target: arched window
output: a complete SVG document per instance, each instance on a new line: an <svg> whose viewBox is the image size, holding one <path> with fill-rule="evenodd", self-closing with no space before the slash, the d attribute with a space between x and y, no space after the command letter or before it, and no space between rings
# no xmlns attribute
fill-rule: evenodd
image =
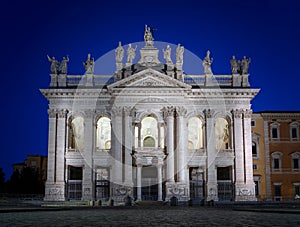
<svg viewBox="0 0 300 227"><path fill-rule="evenodd" d="M203 130L202 126L203 126L202 122L199 117L191 117L188 121L188 138L189 142L188 143L189 149L198 149L203 148Z"/></svg>
<svg viewBox="0 0 300 227"><path fill-rule="evenodd" d="M141 122L141 138L143 142L143 146L147 145L147 147L157 147L158 145L158 123L156 119L153 117L149 116L144 118L143 119Z"/></svg>
<svg viewBox="0 0 300 227"><path fill-rule="evenodd" d="M104 149L108 150L111 149L111 120L107 117L100 117L97 122L97 130L96 143L96 147L99 149Z"/></svg>
<svg viewBox="0 0 300 227"><path fill-rule="evenodd" d="M78 116L76 117L70 117L69 123L68 126L69 126L68 129L68 145L69 149L75 149L81 151L83 151L84 147L84 120L82 117Z"/></svg>
<svg viewBox="0 0 300 227"><path fill-rule="evenodd" d="M217 117L215 123L215 131L216 149L219 150L229 149L231 148L231 144L230 141L231 135L229 126L228 122L225 118Z"/></svg>

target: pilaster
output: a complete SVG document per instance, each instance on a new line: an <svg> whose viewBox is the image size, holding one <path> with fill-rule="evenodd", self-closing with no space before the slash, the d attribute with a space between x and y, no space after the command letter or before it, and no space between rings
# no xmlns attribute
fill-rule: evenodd
<svg viewBox="0 0 300 227"><path fill-rule="evenodd" d="M208 201L212 200L216 201L218 200L218 196L217 191L218 193L217 180L217 173L215 164L216 152L215 141L215 137L214 114L214 110L208 109L206 111L205 109L206 125L206 129L207 149L207 196L206 200Z"/></svg>
<svg viewBox="0 0 300 227"><path fill-rule="evenodd" d="M133 186L132 175L132 138L134 135L132 126L131 109L130 107L124 107L124 130L125 154L125 169L124 167L125 174L124 172L125 176L124 184L127 186L131 187Z"/></svg>

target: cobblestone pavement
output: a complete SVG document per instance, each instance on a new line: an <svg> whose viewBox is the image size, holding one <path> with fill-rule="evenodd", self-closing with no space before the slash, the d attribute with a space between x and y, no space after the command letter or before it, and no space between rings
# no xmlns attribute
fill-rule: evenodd
<svg viewBox="0 0 300 227"><path fill-rule="evenodd" d="M300 214L278 213L271 213L240 211L236 211L226 208L204 207L159 207L143 208L133 207L129 208L123 207L115 207L113 208L76 209L69 210L47 211L20 212L4 213L0 213L0 226L88 226L300 226Z"/></svg>

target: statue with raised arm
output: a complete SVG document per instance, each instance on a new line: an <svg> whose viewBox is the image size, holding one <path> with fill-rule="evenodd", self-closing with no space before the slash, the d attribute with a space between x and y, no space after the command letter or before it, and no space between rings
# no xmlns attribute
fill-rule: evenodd
<svg viewBox="0 0 300 227"><path fill-rule="evenodd" d="M137 45L134 49L131 45L131 44L128 45L127 54L127 62L128 64L132 64L133 60L135 57L135 52L137 48Z"/></svg>
<svg viewBox="0 0 300 227"><path fill-rule="evenodd" d="M167 47L165 51L163 48L164 58L165 59L167 64L172 64L171 55L171 49L170 45L167 45Z"/></svg>
<svg viewBox="0 0 300 227"><path fill-rule="evenodd" d="M243 74L241 75L248 74L249 66L251 60L249 57L247 60L246 56L244 56L241 62L242 73Z"/></svg>
<svg viewBox="0 0 300 227"><path fill-rule="evenodd" d="M176 63L182 64L183 63L183 59L184 47L179 44L178 45L176 49Z"/></svg>
<svg viewBox="0 0 300 227"><path fill-rule="evenodd" d="M210 58L210 52L208 49L206 56L203 61L202 63L204 68L204 73L207 74L212 74L211 65L213 61L213 58Z"/></svg>
<svg viewBox="0 0 300 227"><path fill-rule="evenodd" d="M55 59L55 57L50 58L49 55L47 55L48 61L51 62L51 66L50 67L51 73L56 74L58 74L60 66L59 62Z"/></svg>
<svg viewBox="0 0 300 227"><path fill-rule="evenodd" d="M94 71L94 59L91 59L91 54L89 53L87 57L87 59L84 63L83 61L83 65L85 69L87 74L93 73Z"/></svg>
<svg viewBox="0 0 300 227"><path fill-rule="evenodd" d="M122 62L124 55L124 50L121 44L121 42L119 42L119 46L117 47L115 51L116 57L116 62L118 63L122 63Z"/></svg>
<svg viewBox="0 0 300 227"><path fill-rule="evenodd" d="M151 28L146 25L145 26L144 40L147 47L148 46L153 46L154 40L151 30Z"/></svg>
<svg viewBox="0 0 300 227"><path fill-rule="evenodd" d="M63 74L67 74L67 64L69 61L68 54L67 57L63 57L63 59L61 63L61 73Z"/></svg>
<svg viewBox="0 0 300 227"><path fill-rule="evenodd" d="M232 74L236 74L239 73L239 63L236 59L235 56L232 56L232 59L230 61L231 66Z"/></svg>

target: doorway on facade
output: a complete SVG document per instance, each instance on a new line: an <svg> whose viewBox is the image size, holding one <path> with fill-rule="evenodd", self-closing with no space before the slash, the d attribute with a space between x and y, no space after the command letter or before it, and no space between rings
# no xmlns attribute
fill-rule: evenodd
<svg viewBox="0 0 300 227"><path fill-rule="evenodd" d="M95 192L96 200L103 200L105 201L109 199L110 195L110 187L109 176L109 172L107 168L100 168L96 170L95 185L96 194Z"/></svg>
<svg viewBox="0 0 300 227"><path fill-rule="evenodd" d="M197 167L190 167L189 169L189 173L190 191L190 200L191 198L194 202L195 203L200 203L200 202L205 196L204 185L203 170Z"/></svg>
<svg viewBox="0 0 300 227"><path fill-rule="evenodd" d="M217 175L218 193L218 197L219 201L229 201L233 200L233 192L232 173L232 167L230 166L226 167L218 167L217 170Z"/></svg>
<svg viewBox="0 0 300 227"><path fill-rule="evenodd" d="M68 166L68 172L67 191L67 198L70 200L81 200L82 196L82 167L80 167Z"/></svg>
<svg viewBox="0 0 300 227"><path fill-rule="evenodd" d="M142 200L146 200L157 201L158 197L158 191L157 172L157 168L154 166L148 166L142 168L142 187L141 191L142 195Z"/></svg>

